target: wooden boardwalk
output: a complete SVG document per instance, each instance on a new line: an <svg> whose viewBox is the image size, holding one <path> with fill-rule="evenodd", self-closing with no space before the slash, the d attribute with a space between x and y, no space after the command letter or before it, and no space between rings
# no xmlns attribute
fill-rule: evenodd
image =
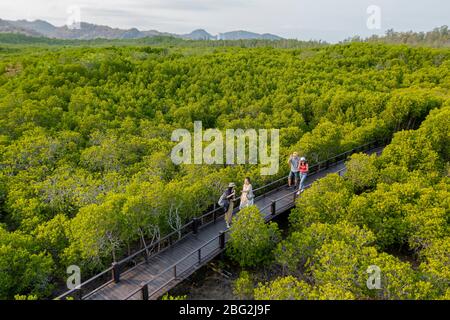
<svg viewBox="0 0 450 320"><path fill-rule="evenodd" d="M139 263L132 268L120 274L120 281L109 280L101 286L82 297L84 299L96 300L155 299L162 295L182 281L223 251L228 237L223 217L220 217L200 227L196 233L189 234L166 249L149 256L147 260ZM288 188L284 185L255 198L255 203L267 221L282 213L287 211L295 206L295 191ZM345 166L344 161L339 161L326 169L318 171L307 178L306 187L310 186L313 182L331 173L345 173ZM382 147L366 152L369 153L381 153Z"/></svg>

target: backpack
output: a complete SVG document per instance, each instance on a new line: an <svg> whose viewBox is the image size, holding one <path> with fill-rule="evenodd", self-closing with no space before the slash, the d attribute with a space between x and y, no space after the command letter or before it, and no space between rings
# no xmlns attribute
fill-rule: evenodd
<svg viewBox="0 0 450 320"><path fill-rule="evenodd" d="M226 197L226 192L224 192L221 196L218 202L218 204L220 207L224 207L226 204L228 200L226 199L227 195Z"/></svg>

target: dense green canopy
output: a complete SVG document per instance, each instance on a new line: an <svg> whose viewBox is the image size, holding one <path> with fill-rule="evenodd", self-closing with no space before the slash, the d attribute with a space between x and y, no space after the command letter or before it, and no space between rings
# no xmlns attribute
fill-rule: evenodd
<svg viewBox="0 0 450 320"><path fill-rule="evenodd" d="M379 250L400 242L419 250L424 271L432 283L446 277L440 263L441 245L435 244L448 236L448 208L432 205L445 197L447 181L441 176L448 163L448 124L450 51L445 49L418 48L377 44L354 43L301 49L217 47L175 47L125 46L28 48L0 54L0 298L11 298L18 294L33 294L47 298L64 279L67 265L76 264L82 268L84 279L117 259L139 243L153 241L215 204L228 181L241 182L246 175L252 177L254 187L287 174L286 156L296 149L313 163L376 139L390 137L395 131L417 128L432 109L436 109L419 130L399 133L380 161L359 156L351 160L350 168L363 169L362 176L350 170L346 179L330 177L308 193L323 192L318 200L312 197L298 208L309 213L301 218L294 212L292 220L299 233L319 223L338 223L342 216L347 216L352 226L367 227ZM281 169L277 176L261 177L257 166L175 166L168 157L174 144L169 140L172 130L180 128L192 129L195 120L202 121L205 128L279 128L281 136ZM325 255L336 246L347 256L351 253L345 240L335 240L317 249ZM330 279L321 261L310 271L325 283ZM369 252L394 268L403 268L400 262ZM424 216L432 218L430 224L423 224Z"/></svg>

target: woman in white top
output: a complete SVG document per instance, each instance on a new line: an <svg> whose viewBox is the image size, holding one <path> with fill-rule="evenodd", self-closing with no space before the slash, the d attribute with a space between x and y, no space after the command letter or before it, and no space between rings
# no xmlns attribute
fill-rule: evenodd
<svg viewBox="0 0 450 320"><path fill-rule="evenodd" d="M250 206L254 204L254 196L250 179L249 177L246 177L244 181L243 188L240 200L240 209Z"/></svg>

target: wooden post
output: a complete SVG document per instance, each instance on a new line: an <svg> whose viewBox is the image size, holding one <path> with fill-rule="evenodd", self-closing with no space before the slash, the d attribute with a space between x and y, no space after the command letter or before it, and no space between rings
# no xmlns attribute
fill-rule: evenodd
<svg viewBox="0 0 450 320"><path fill-rule="evenodd" d="M114 283L116 283L120 282L120 265L118 263L114 262L112 264L112 276Z"/></svg>
<svg viewBox="0 0 450 320"><path fill-rule="evenodd" d="M225 247L225 232L221 231L220 230L219 237L219 245L220 249L224 249Z"/></svg>
<svg viewBox="0 0 450 320"><path fill-rule="evenodd" d="M149 249L145 248L144 253L144 259L146 264L148 264L149 260L148 254L148 250Z"/></svg>
<svg viewBox="0 0 450 320"><path fill-rule="evenodd" d="M141 290L142 296L142 300L147 300L149 299L149 295L148 284L145 284L145 282L142 286Z"/></svg>
<svg viewBox="0 0 450 320"><path fill-rule="evenodd" d="M198 233L198 227L199 219L195 217L194 217L192 221L193 233L196 234Z"/></svg>

